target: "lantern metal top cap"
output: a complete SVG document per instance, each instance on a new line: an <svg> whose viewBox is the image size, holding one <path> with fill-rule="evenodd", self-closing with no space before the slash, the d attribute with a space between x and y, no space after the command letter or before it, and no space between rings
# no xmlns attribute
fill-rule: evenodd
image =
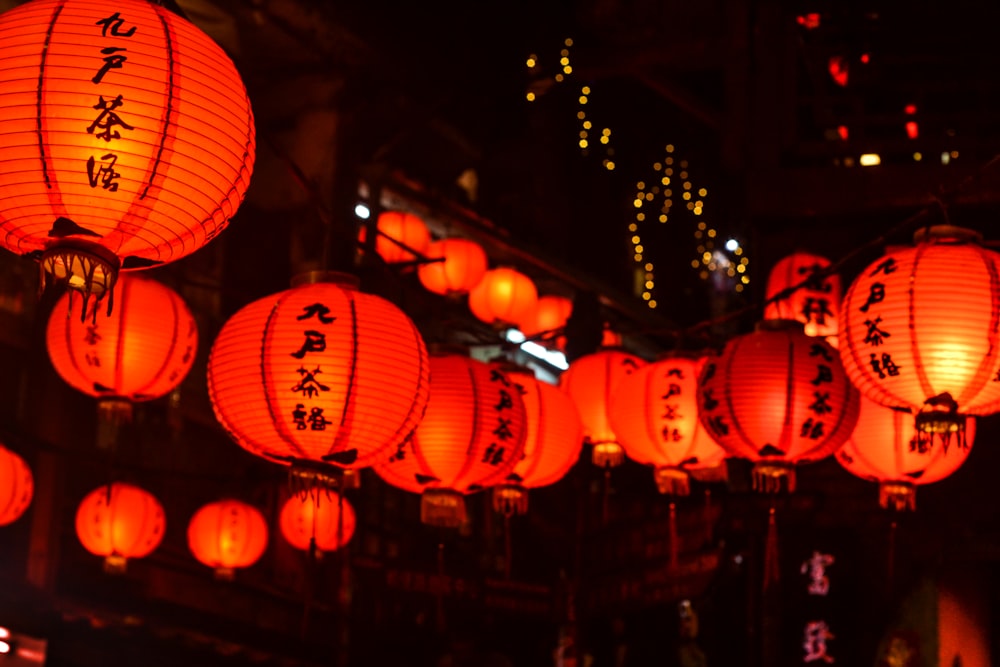
<svg viewBox="0 0 1000 667"><path fill-rule="evenodd" d="M795 331L804 333L805 325L796 319L776 318L774 319L764 319L759 321L755 326L755 331Z"/></svg>
<svg viewBox="0 0 1000 667"><path fill-rule="evenodd" d="M344 288L356 290L360 289L360 277L350 273L326 270L310 270L298 274L292 277L290 283L292 288L321 283L334 284Z"/></svg>
<svg viewBox="0 0 1000 667"><path fill-rule="evenodd" d="M975 243L980 244L984 241L981 233L972 229L946 224L923 227L915 231L913 237L914 244L926 242L965 243Z"/></svg>

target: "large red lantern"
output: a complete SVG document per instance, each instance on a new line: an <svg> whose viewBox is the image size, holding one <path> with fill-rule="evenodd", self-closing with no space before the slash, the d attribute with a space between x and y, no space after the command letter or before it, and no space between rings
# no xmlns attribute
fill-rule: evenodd
<svg viewBox="0 0 1000 667"><path fill-rule="evenodd" d="M71 296L67 292L57 301L48 320L46 339L49 356L56 371L73 388L98 399L99 407L103 413L127 418L131 413L132 403L156 399L175 389L190 371L197 353L198 333L197 325L183 298L162 283L134 274L124 274L113 288L118 307L109 315L83 321L70 316Z"/></svg>
<svg viewBox="0 0 1000 667"><path fill-rule="evenodd" d="M627 457L641 464L651 467L660 493L683 495L689 494L689 480L691 471L715 468L724 462L727 453L712 439L700 422L698 408L698 381L706 356L673 351L638 369L620 382L609 404L609 423Z"/></svg>
<svg viewBox="0 0 1000 667"><path fill-rule="evenodd" d="M611 425L608 414L609 402L622 381L647 363L642 358L620 349L603 348L574 360L560 376L559 385L572 399L577 407L583 423L585 441L592 446L592 462L599 467L612 467L620 465L624 461L625 453Z"/></svg>
<svg viewBox="0 0 1000 667"><path fill-rule="evenodd" d="M539 296L535 307L530 316L521 323L520 330L528 339L549 332L547 338L558 340L555 334L561 332L572 312L573 302L571 298L554 294Z"/></svg>
<svg viewBox="0 0 1000 667"><path fill-rule="evenodd" d="M245 195L254 162L255 138L251 107L242 80L226 53L195 25L156 3L139 0L32 0L0 15L0 130L0 239L8 250L40 260L44 280L59 280L84 293L84 309L91 294L99 301L113 286L119 269L138 269L174 261L202 247L226 227Z"/></svg>
<svg viewBox="0 0 1000 667"><path fill-rule="evenodd" d="M716 442L731 456L753 462L753 488L769 492L779 491L782 478L787 478L789 491L795 490L795 466L822 459L834 453L849 437L857 421L860 399L858 392L849 381L835 349L823 340L805 335L802 323L792 320L762 320L753 332L729 339L720 355L707 359L699 380L698 408L701 421Z"/></svg>
<svg viewBox="0 0 1000 667"><path fill-rule="evenodd" d="M583 425L576 406L570 397L556 386L537 379L531 368L504 362L493 362L505 372L517 389L525 406L527 430L523 457L517 462L508 478L493 488L494 509L507 515L526 512L528 505L528 489L542 487L556 483L566 475L579 458L583 443Z"/></svg>
<svg viewBox="0 0 1000 667"><path fill-rule="evenodd" d="M537 289L530 277L510 267L499 267L487 271L481 280L470 292L468 298L468 306L475 317L488 324L498 328L519 327L530 318L538 300Z"/></svg>
<svg viewBox="0 0 1000 667"><path fill-rule="evenodd" d="M207 504L198 509L189 522L187 535L189 549L198 561L213 569L217 578L227 580L233 579L235 569L249 567L258 561L265 551L268 541L268 526L263 514L253 506L235 499L224 499Z"/></svg>
<svg viewBox="0 0 1000 667"><path fill-rule="evenodd" d="M455 237L432 242L427 249L426 257L429 261L420 265L417 270L418 277L423 286L431 292L446 296L455 297L469 293L482 279L488 269L488 259L483 247L471 240Z"/></svg>
<svg viewBox="0 0 1000 667"><path fill-rule="evenodd" d="M242 308L226 322L212 346L208 366L208 392L217 418L240 447L269 460L291 466L301 479L317 479L344 469L358 470L385 458L409 438L423 415L429 393L428 356L423 340L410 318L386 299L359 291L357 278L346 274L320 272L301 276L291 289L260 299Z"/></svg>
<svg viewBox="0 0 1000 667"><path fill-rule="evenodd" d="M128 559L144 557L156 549L162 540L165 532L165 516L162 506L154 496L140 487L120 482L114 482L95 489L82 500L76 515L76 532L84 548L92 554L104 557L106 572L124 572Z"/></svg>
<svg viewBox="0 0 1000 667"><path fill-rule="evenodd" d="M34 484L33 476L30 469L23 458L0 444L0 526L8 525L22 516L30 504L33 496Z"/></svg>
<svg viewBox="0 0 1000 667"><path fill-rule="evenodd" d="M859 419L850 438L835 454L836 459L844 469L860 478L878 483L881 506L898 511L915 508L915 487L939 481L955 472L966 460L971 450L975 433L975 417L966 417L964 447L931 447L927 440L916 428L914 417L910 411L888 408L862 396Z"/></svg>
<svg viewBox="0 0 1000 667"><path fill-rule="evenodd" d="M472 358L463 350L442 348L433 350L430 358L431 394L424 417L410 440L400 446L388 460L373 467L384 481L405 490L422 494L421 515L423 523L452 527L460 526L466 519L464 496L503 483L523 456L527 431L525 405L513 380L499 368Z"/></svg>
<svg viewBox="0 0 1000 667"><path fill-rule="evenodd" d="M396 264L416 261L427 252L431 242L430 232L425 222L415 214L406 211L388 210L380 213L376 221L377 235L375 246L376 253L388 264ZM359 232L359 241L364 244L367 236L367 226L362 226Z"/></svg>
<svg viewBox="0 0 1000 667"><path fill-rule="evenodd" d="M772 268L767 280L764 319L788 319L803 322L806 335L823 337L834 347L838 346L838 320L842 291L840 274L830 272L831 261L822 256L799 250L783 258Z"/></svg>
<svg viewBox="0 0 1000 667"><path fill-rule="evenodd" d="M280 512L279 523L283 537L295 548L313 553L334 551L346 545L352 537L356 526L356 517L353 507L343 495L332 491L322 491L318 493L294 494L287 499Z"/></svg>
<svg viewBox="0 0 1000 667"><path fill-rule="evenodd" d="M849 287L845 295L840 316L841 356L851 380L865 396L882 405L913 410L919 430L947 437L956 431L960 437L967 415L989 415L1000 409L1000 254L981 246L978 232L950 226L938 226L916 233L914 246L891 250L863 270Z"/></svg>

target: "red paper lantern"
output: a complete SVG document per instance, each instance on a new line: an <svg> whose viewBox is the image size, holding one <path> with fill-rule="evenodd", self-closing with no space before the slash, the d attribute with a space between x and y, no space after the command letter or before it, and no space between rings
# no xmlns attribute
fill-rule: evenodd
<svg viewBox="0 0 1000 667"><path fill-rule="evenodd" d="M721 354L708 359L700 376L698 402L700 419L711 436L731 456L753 462L754 488L770 492L780 490L781 478L787 478L790 492L795 488L794 466L822 459L834 453L847 440L857 421L860 399L858 392L849 381L835 349L823 340L805 335L802 323L791 320L764 320L758 323L754 332L737 336L728 341Z"/></svg>
<svg viewBox="0 0 1000 667"><path fill-rule="evenodd" d="M165 530L165 516L162 506L154 496L140 487L120 482L115 482L95 489L82 500L76 515L76 531L81 543L88 552L105 558L105 571L118 572L124 571L128 559L146 557L162 542Z"/></svg>
<svg viewBox="0 0 1000 667"><path fill-rule="evenodd" d="M549 332L554 332L547 337L555 339L554 333L564 328L568 319L572 313L573 303L572 299L559 295L550 294L539 297L535 307L530 316L520 324L520 331L528 338Z"/></svg>
<svg viewBox="0 0 1000 667"><path fill-rule="evenodd" d="M419 280L425 288L434 293L453 297L469 293L482 279L488 268L488 258L482 247L473 241L461 238L449 238L430 243L425 256L430 260L440 260L421 264L417 270Z"/></svg>
<svg viewBox="0 0 1000 667"><path fill-rule="evenodd" d="M29 467L21 457L0 444L0 526L11 524L23 515L32 500L34 487L33 476Z"/></svg>
<svg viewBox="0 0 1000 667"><path fill-rule="evenodd" d="M677 352L666 354L656 361L640 368L622 380L611 398L608 413L610 425L628 458L653 468L654 478L661 493L688 495L690 471L714 468L724 463L726 452L710 436L700 422L697 397L699 376L705 363L706 356Z"/></svg>
<svg viewBox="0 0 1000 667"><path fill-rule="evenodd" d="M421 510L422 521L428 524L455 527L466 521L464 495L491 487L506 480L523 456L527 431L525 405L512 379L500 369L469 357L466 351L443 348L431 351L431 395L424 417L410 440L402 444L388 460L374 466L376 473L389 484L422 495Z"/></svg>
<svg viewBox="0 0 1000 667"><path fill-rule="evenodd" d="M508 267L500 267L487 271L479 283L469 293L468 304L473 315L483 322L498 328L518 327L529 319L538 299L536 285L527 275Z"/></svg>
<svg viewBox="0 0 1000 667"><path fill-rule="evenodd" d="M556 386L537 379L532 369L514 364L495 362L496 366L504 371L517 388L525 407L527 430L523 457L517 462L507 480L493 487L494 509L505 514L524 513L528 505L527 489L542 487L556 483L566 475L579 458L583 443L583 424L576 406L570 397Z"/></svg>
<svg viewBox="0 0 1000 667"><path fill-rule="evenodd" d="M823 337L834 347L838 347L838 319L842 294L841 278L837 273L821 274L828 271L831 264L827 258L800 250L784 257L772 269L768 277L766 288L767 304L764 311L764 319L788 319L803 322L806 335Z"/></svg>
<svg viewBox="0 0 1000 667"><path fill-rule="evenodd" d="M918 430L940 434L957 433L960 440L967 415L988 415L1000 410L1000 331L997 320L1000 309L1000 254L981 246L979 233L951 226L940 226L916 233L913 247L893 249L864 269L846 291L840 316L841 357L852 382L870 399L885 406L911 409L916 415Z"/></svg>
<svg viewBox="0 0 1000 667"><path fill-rule="evenodd" d="M360 292L356 277L328 272L303 275L292 288L256 301L242 308L226 322L213 344L208 364L208 391L217 418L240 446L269 460L290 465L308 481L329 468L358 470L386 457L408 439L423 415L429 393L428 356L423 340L412 321L397 307L381 297Z"/></svg>
<svg viewBox="0 0 1000 667"><path fill-rule="evenodd" d="M90 294L99 301L113 286L119 269L137 269L174 261L199 249L224 229L244 198L254 162L255 142L253 115L242 80L226 53L196 26L161 5L140 0L32 0L0 15L0 139L0 239L8 250L40 260L44 280L59 280L84 293L84 311Z"/></svg>
<svg viewBox="0 0 1000 667"><path fill-rule="evenodd" d="M279 519L282 534L288 543L297 549L313 552L334 551L346 545L352 537L356 526L356 518L354 509L347 499L341 494L330 491L307 494L295 494L288 498L282 508Z"/></svg>
<svg viewBox="0 0 1000 667"><path fill-rule="evenodd" d="M190 371L196 355L198 339L197 324L186 304L176 292L159 282L133 274L124 274L114 287L115 298L119 305L111 314L82 321L70 316L71 296L67 292L55 304L47 324L46 342L50 359L56 371L74 389L98 399L101 410L123 417L131 415L131 403L156 399L175 389Z"/></svg>
<svg viewBox="0 0 1000 667"><path fill-rule="evenodd" d="M622 381L648 363L639 357L620 349L606 348L575 359L560 376L559 385L574 401L583 422L585 441L592 446L592 462L601 467L611 467L619 465L623 462L625 454L610 423L608 412L609 402Z"/></svg>
<svg viewBox="0 0 1000 667"><path fill-rule="evenodd" d="M187 536L189 549L199 562L214 569L216 578L227 580L233 579L235 569L249 567L258 561L265 551L268 540L268 526L263 514L253 506L235 499L224 499L202 506L192 517L189 523Z"/></svg>
<svg viewBox="0 0 1000 667"><path fill-rule="evenodd" d="M909 411L888 408L862 396L859 419L850 438L834 455L842 467L856 476L879 484L880 505L898 511L915 509L915 487L939 481L955 472L966 460L971 450L975 433L975 417L966 417L964 447L930 447L926 435L917 430L914 415Z"/></svg>
<svg viewBox="0 0 1000 667"><path fill-rule="evenodd" d="M387 210L379 214L376 225L378 233L375 243L375 251L388 265L415 261L425 255L431 243L431 235L426 223L417 215L405 211ZM364 244L367 236L367 226L361 226L359 233L359 242Z"/></svg>

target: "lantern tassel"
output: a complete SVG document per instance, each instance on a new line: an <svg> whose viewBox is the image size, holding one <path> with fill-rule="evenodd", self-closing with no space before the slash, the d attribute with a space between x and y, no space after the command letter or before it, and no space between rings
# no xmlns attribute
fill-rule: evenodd
<svg viewBox="0 0 1000 667"><path fill-rule="evenodd" d="M678 555L679 549L676 510L676 506L674 502L669 503L669 569L674 572L678 566Z"/></svg>
<svg viewBox="0 0 1000 667"><path fill-rule="evenodd" d="M437 632L443 636L447 629L447 622L444 605L443 596L443 592L439 589L435 594L435 623ZM445 568L444 556L445 546L443 542L439 542L437 549L437 571L439 578L443 579Z"/></svg>
<svg viewBox="0 0 1000 667"><path fill-rule="evenodd" d="M776 524L775 509L773 505L769 510L769 514L765 545L763 588L766 592L770 585L777 582L780 578L779 554L777 528Z"/></svg>
<svg viewBox="0 0 1000 667"><path fill-rule="evenodd" d="M899 512L908 510L915 511L915 502L916 492L915 487L912 483L900 481L886 481L879 484L880 500L881 507L893 510Z"/></svg>
<svg viewBox="0 0 1000 667"><path fill-rule="evenodd" d="M887 564L886 571L887 593L891 598L893 587L895 556L895 547L897 527L897 523L895 519L890 522L887 544Z"/></svg>
<svg viewBox="0 0 1000 667"><path fill-rule="evenodd" d="M667 494L677 496L688 496L690 492L690 476L684 469L666 466L659 467L654 470L654 476L658 489L661 494Z"/></svg>
<svg viewBox="0 0 1000 667"><path fill-rule="evenodd" d="M770 494L779 493L782 489L782 479L786 479L788 492L794 492L796 483L794 466L785 462L771 461L761 461L754 465L752 473L754 490Z"/></svg>
<svg viewBox="0 0 1000 667"><path fill-rule="evenodd" d="M528 496L527 489L519 485L499 485L492 488L492 498L494 511L508 517L516 514L521 515L526 514L528 507Z"/></svg>
<svg viewBox="0 0 1000 667"><path fill-rule="evenodd" d="M592 449L592 461L594 465L603 468L620 466L624 461L625 454L621 445L615 442L606 442L604 443L594 443Z"/></svg>
<svg viewBox="0 0 1000 667"><path fill-rule="evenodd" d="M711 490L706 488L704 492L704 504L702 509L703 515L703 522L705 530L705 546L710 546L713 542L713 532L712 509Z"/></svg>
<svg viewBox="0 0 1000 667"><path fill-rule="evenodd" d="M510 528L510 515L504 514L504 576L505 580L510 580L512 566L511 562L512 558L512 538Z"/></svg>
<svg viewBox="0 0 1000 667"><path fill-rule="evenodd" d="M421 498L421 521L428 525L452 528L457 528L467 521L466 504L462 494L456 491L447 489L424 489Z"/></svg>

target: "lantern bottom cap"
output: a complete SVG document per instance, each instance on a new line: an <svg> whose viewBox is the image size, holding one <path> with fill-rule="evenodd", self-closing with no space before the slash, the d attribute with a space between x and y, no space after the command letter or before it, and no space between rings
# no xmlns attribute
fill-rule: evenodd
<svg viewBox="0 0 1000 667"><path fill-rule="evenodd" d="M65 285L71 292L80 292L83 296L81 319L85 319L88 313L90 299L94 297L93 316L96 317L97 308L104 298L108 298L107 311L109 315L113 306L112 293L121 265L119 258L106 248L94 242L73 238L60 240L48 246L41 254L39 260L41 272L40 284L43 290L54 284Z"/></svg>
<svg viewBox="0 0 1000 667"><path fill-rule="evenodd" d="M360 484L359 476L356 471L321 462L303 459L291 459L289 471L290 486L296 494L307 495L321 491L353 489L359 488Z"/></svg>
<svg viewBox="0 0 1000 667"><path fill-rule="evenodd" d="M526 513L528 506L528 493L526 488L520 484L502 484L493 487L492 499L493 503L494 511L505 516L522 515Z"/></svg>
<svg viewBox="0 0 1000 667"><path fill-rule="evenodd" d="M592 444L592 461L595 466L605 468L615 467L619 466L624 462L625 456L624 448L618 442L601 442Z"/></svg>
<svg viewBox="0 0 1000 667"><path fill-rule="evenodd" d="M654 479L661 494L681 496L687 496L690 492L690 474L682 468L671 466L661 466L654 469Z"/></svg>
<svg viewBox="0 0 1000 667"><path fill-rule="evenodd" d="M916 491L915 486L912 482L900 481L884 481L879 484L879 494L880 504L883 508L890 509L899 512L907 510L911 511L915 511L915 497Z"/></svg>
<svg viewBox="0 0 1000 667"><path fill-rule="evenodd" d="M105 557L103 568L106 573L111 574L120 574L126 571L127 560L126 557L116 554L112 554Z"/></svg>
<svg viewBox="0 0 1000 667"><path fill-rule="evenodd" d="M425 489L421 495L421 520L423 524L449 528L458 528L467 521L466 504L463 494L455 490L449 489Z"/></svg>

